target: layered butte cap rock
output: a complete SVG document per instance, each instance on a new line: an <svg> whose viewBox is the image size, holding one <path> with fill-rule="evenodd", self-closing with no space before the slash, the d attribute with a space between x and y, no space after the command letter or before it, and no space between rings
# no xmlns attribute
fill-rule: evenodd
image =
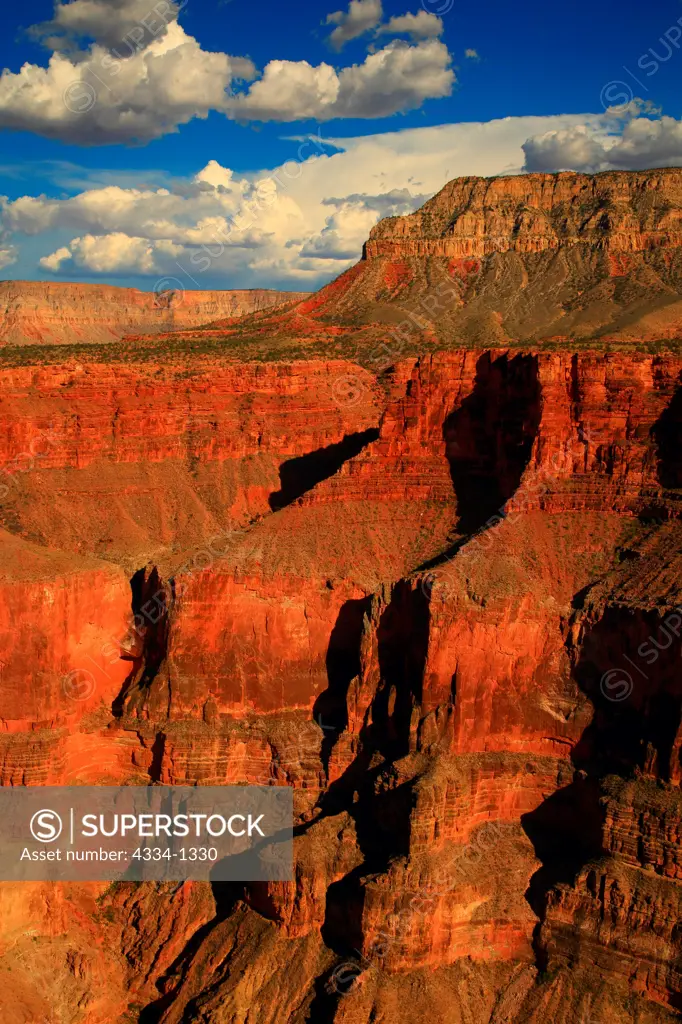
<svg viewBox="0 0 682 1024"><path fill-rule="evenodd" d="M682 432L682 170L596 175L563 174L453 181L416 214L378 224L358 265L316 295L292 306L194 329L25 361L11 346L0 355L0 456L2 572L0 576L0 760L5 784L83 783L262 784L294 787L296 879L290 883L35 888L3 887L2 971L11 968L13 1021L40 1020L63 977L85 1024L124 1019L173 1024L194 1020L222 1024L413 1024L417 1021L505 1024L674 1021L682 1008L681 868Z"/></svg>

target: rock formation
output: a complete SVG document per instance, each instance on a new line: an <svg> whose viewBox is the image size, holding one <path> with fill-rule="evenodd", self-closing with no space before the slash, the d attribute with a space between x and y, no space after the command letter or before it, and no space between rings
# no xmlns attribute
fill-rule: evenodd
<svg viewBox="0 0 682 1024"><path fill-rule="evenodd" d="M0 346L103 343L120 340L124 335L138 332L151 333L195 327L213 320L238 317L304 298L307 293L257 289L245 290L208 291L186 290L175 280L162 290L144 292L131 288L121 288L108 285L52 282L0 281Z"/></svg>
<svg viewBox="0 0 682 1024"><path fill-rule="evenodd" d="M69 1024L117 1020L150 1024L369 1024L443 1020L457 1024L664 1023L682 1013L682 791L682 592L682 348L674 331L680 292L680 170L596 176L563 175L452 182L418 214L378 225L357 268L296 307L167 336L166 359L153 361L154 339L123 343L113 355L27 366L8 348L1 363L0 761L5 784L138 783L289 785L295 792L295 879L288 883L78 886L2 887L1 968L12 982L11 1020L34 1022L58 986L77 1009ZM455 283L457 298L439 296L439 273Z"/></svg>

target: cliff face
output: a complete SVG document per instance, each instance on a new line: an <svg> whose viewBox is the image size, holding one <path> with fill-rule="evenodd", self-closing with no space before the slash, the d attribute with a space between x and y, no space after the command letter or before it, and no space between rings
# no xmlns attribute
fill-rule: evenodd
<svg viewBox="0 0 682 1024"><path fill-rule="evenodd" d="M677 248L682 244L682 174L678 169L629 173L611 172L595 176L575 173L523 175L492 179L470 178L455 179L416 212L408 216L385 219L371 231L365 250L368 260L380 255L431 255L480 258L496 252L536 253L565 246L595 246L613 254Z"/></svg>
<svg viewBox="0 0 682 1024"><path fill-rule="evenodd" d="M270 511L269 497L282 491L281 468L289 485L288 466L302 476L301 487L317 469L316 461L297 470L294 459L309 452L332 452L331 473L344 453L332 450L347 437L364 440L364 432L376 427L380 414L370 374L362 374L366 387L357 403L340 406L335 399L335 383L352 369L345 362L282 365L197 365L193 371L170 361L163 366L144 364L135 367L91 364L1 370L0 425L0 518L8 528L26 538L81 554L89 552L121 561L131 573L152 557L166 566L174 549L176 563L203 566L229 545L233 532Z"/></svg>
<svg viewBox="0 0 682 1024"><path fill-rule="evenodd" d="M380 371L346 358L237 363L204 354L189 367L175 352L163 362L3 368L0 409L3 571L0 580L0 764L4 783L251 783L293 786L296 821L294 882L244 885L120 886L111 891L57 888L22 902L14 887L3 887L3 944L17 1022L34 1022L59 978L85 1024L101 1024L120 1015L149 1022L399 1024L422 1020L527 1024L676 1021L682 1004L680 932L682 773L681 611L682 354L675 343L657 353L574 344L472 347L452 340L446 350L404 354ZM624 233L638 216L645 249L676 261L673 215L664 222L652 181L671 199L676 172L585 179L569 176L454 182L445 191L462 231L503 213L506 196L539 207L570 259L602 260L596 227L578 222L574 207L608 191ZM332 291L301 306L295 316L319 339L329 333L329 294L345 301L369 266L389 258L377 252ZM528 221L528 240L539 276L548 230ZM287 330L288 315L251 324ZM30 958L20 929L38 936ZM353 344L361 345L369 327L358 324ZM340 314L336 340L351 338Z"/></svg>
<svg viewBox="0 0 682 1024"><path fill-rule="evenodd" d="M256 289L248 290L203 291L171 289L160 292L145 292L106 285L16 281L0 281L0 345L73 344L112 342L132 333L153 333L190 328L221 318L234 318L305 298L307 293Z"/></svg>

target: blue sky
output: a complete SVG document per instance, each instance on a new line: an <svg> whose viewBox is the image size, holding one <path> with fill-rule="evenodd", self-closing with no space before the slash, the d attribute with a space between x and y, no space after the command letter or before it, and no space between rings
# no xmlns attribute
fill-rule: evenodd
<svg viewBox="0 0 682 1024"><path fill-rule="evenodd" d="M236 0L194 0L174 6L154 0L93 0L98 14L93 22L86 0L30 0L2 12L0 102L0 193L6 197L2 211L4 277L113 282L151 288L169 274L192 287L314 287L335 276L355 259L364 236L379 216L411 210L456 174L566 169L592 170L682 163L679 86L682 72L682 2L574 1L568 10L545 2L466 4L444 0L364 0L292 5ZM301 139L312 134L323 140L301 154ZM141 20L147 25L135 51L130 44ZM153 55L164 37L163 63ZM42 71L57 50L49 77ZM353 80L343 70L360 68Z"/></svg>

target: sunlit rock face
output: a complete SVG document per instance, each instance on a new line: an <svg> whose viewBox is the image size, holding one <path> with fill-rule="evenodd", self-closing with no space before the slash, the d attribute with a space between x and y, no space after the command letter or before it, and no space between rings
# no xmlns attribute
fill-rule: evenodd
<svg viewBox="0 0 682 1024"><path fill-rule="evenodd" d="M290 883L3 887L2 963L11 969L13 1021L38 1021L58 986L77 1006L82 1024L114 1020L358 1024L436 1020L524 1024L676 1021L682 1006L679 915L682 750L680 469L682 354L674 342L675 292L680 273L680 171L552 176L454 181L415 215L379 224L358 267L297 307L211 328L211 349L182 357L179 333L165 359L59 361L1 367L0 765L4 784L286 784L295 790L295 878ZM448 274L457 294L397 348L391 330L436 291L436 271ZM392 360L373 358L378 337L386 340ZM253 338L281 355L256 357ZM643 288L653 303L634 315ZM670 343L646 350L654 332Z"/></svg>
<svg viewBox="0 0 682 1024"><path fill-rule="evenodd" d="M184 291L179 288L150 292L107 285L52 282L0 281L0 346L108 343L132 334L188 329L216 320L238 317L305 298L305 292L280 292L264 289L221 291Z"/></svg>

